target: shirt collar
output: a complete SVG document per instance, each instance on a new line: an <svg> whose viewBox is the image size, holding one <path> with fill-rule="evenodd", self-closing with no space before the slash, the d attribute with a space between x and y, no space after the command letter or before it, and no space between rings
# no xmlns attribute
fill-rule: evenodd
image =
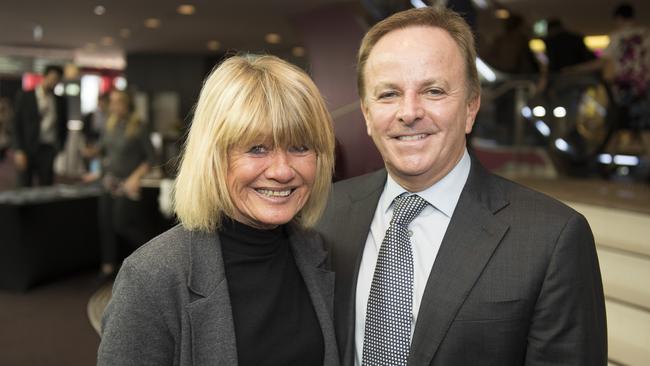
<svg viewBox="0 0 650 366"><path fill-rule="evenodd" d="M420 192L409 192L401 186L388 174L381 200L380 205L382 212L386 213L391 206L395 198L404 193L416 193L434 207L448 217L451 217L458 201L463 188L469 175L471 165L471 161L467 149L465 149L462 158L448 174L431 186Z"/></svg>

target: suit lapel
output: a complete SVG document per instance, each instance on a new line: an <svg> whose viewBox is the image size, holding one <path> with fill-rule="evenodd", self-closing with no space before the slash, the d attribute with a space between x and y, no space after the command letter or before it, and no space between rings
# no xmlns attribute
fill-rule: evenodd
<svg viewBox="0 0 650 366"><path fill-rule="evenodd" d="M371 175L367 179L356 185L357 190L350 192L348 199L337 212L341 213L338 219L347 221L338 223L337 227L342 231L340 235L341 240L337 245L334 254L333 266L337 274L336 294L337 302L336 317L339 341L342 348L342 365L354 365L354 353L356 293L357 279L363 251L373 217L386 180L386 170L381 170Z"/></svg>
<svg viewBox="0 0 650 366"><path fill-rule="evenodd" d="M191 232L190 267L188 281L188 287L197 299L186 306L190 322L192 358L193 364L202 365L214 365L237 364L237 357L234 324L221 250L217 234Z"/></svg>
<svg viewBox="0 0 650 366"><path fill-rule="evenodd" d="M295 261L304 281L321 327L325 346L324 365L339 365L339 358L333 324L334 272L323 268L327 261L327 254L322 246L322 242L314 235L306 235L304 231L293 225L289 225L289 238Z"/></svg>
<svg viewBox="0 0 650 366"><path fill-rule="evenodd" d="M494 213L507 205L496 179L489 174L473 158L471 172L453 215L426 285L412 341L408 365L429 365L445 336L456 314L473 287L497 246L508 229L508 225L495 217Z"/></svg>

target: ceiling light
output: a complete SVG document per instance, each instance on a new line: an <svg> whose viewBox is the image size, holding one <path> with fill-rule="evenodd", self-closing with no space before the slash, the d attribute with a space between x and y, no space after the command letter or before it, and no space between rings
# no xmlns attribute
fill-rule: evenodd
<svg viewBox="0 0 650 366"><path fill-rule="evenodd" d="M265 37L266 42L270 44L279 44L282 40L281 36L279 34L275 33L267 33Z"/></svg>
<svg viewBox="0 0 650 366"><path fill-rule="evenodd" d="M475 5L481 9L486 9L488 6L488 4L486 0L473 0L474 5Z"/></svg>
<svg viewBox="0 0 650 366"><path fill-rule="evenodd" d="M559 138L555 140L555 147L559 150L564 152L568 152L570 150L570 146L564 139L560 138Z"/></svg>
<svg viewBox="0 0 650 366"><path fill-rule="evenodd" d="M564 107L560 106L553 108L553 115L557 118L562 118L566 117L567 113L566 109Z"/></svg>
<svg viewBox="0 0 650 366"><path fill-rule="evenodd" d="M33 29L33 39L38 42L42 40L44 31L42 26L40 25L35 25Z"/></svg>
<svg viewBox="0 0 650 366"><path fill-rule="evenodd" d="M144 21L145 28L146 27L152 29L158 28L161 26L161 22L160 19L154 18L149 18Z"/></svg>
<svg viewBox="0 0 650 366"><path fill-rule="evenodd" d="M479 73L482 76L489 82L494 82L496 79L496 75L494 71L478 57L476 59L476 66Z"/></svg>
<svg viewBox="0 0 650 366"><path fill-rule="evenodd" d="M410 2L412 6L416 8L420 8L427 7L427 5L424 1L420 0L411 0Z"/></svg>
<svg viewBox="0 0 650 366"><path fill-rule="evenodd" d="M101 39L101 44L104 46L112 46L114 42L114 40L113 38L109 36L106 36Z"/></svg>
<svg viewBox="0 0 650 366"><path fill-rule="evenodd" d="M551 131L548 125L542 120L538 120L535 122L535 126L536 128L542 135L546 137L550 136Z"/></svg>
<svg viewBox="0 0 650 366"><path fill-rule="evenodd" d="M100 5L98 5L94 8L93 13L99 16L105 14L106 10L104 6Z"/></svg>
<svg viewBox="0 0 650 366"><path fill-rule="evenodd" d="M304 57L306 53L306 52L305 48L300 46L295 46L297 47L293 47L292 52L293 56L298 57Z"/></svg>
<svg viewBox="0 0 650 366"><path fill-rule="evenodd" d="M495 12L495 17L499 19L507 19L510 17L510 13L508 10L504 9L497 9Z"/></svg>
<svg viewBox="0 0 650 366"><path fill-rule="evenodd" d="M122 28L119 33L122 38L129 38L131 34L131 31L127 28Z"/></svg>
<svg viewBox="0 0 650 366"><path fill-rule="evenodd" d="M196 10L195 6L188 4L182 4L184 5L179 5L177 9L177 12L182 15L190 15L194 14Z"/></svg>
<svg viewBox="0 0 650 366"><path fill-rule="evenodd" d="M217 51L220 47L220 42L216 40L211 40L207 42L207 48L212 51Z"/></svg>

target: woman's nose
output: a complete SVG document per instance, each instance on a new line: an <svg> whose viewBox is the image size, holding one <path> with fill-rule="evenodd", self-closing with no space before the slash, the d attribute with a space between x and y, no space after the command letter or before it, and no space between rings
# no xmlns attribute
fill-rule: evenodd
<svg viewBox="0 0 650 366"><path fill-rule="evenodd" d="M291 165L290 158L285 150L281 149L276 149L271 156L271 161L265 172L265 176L269 179L273 179L279 182L287 182L291 180L295 175L295 171Z"/></svg>

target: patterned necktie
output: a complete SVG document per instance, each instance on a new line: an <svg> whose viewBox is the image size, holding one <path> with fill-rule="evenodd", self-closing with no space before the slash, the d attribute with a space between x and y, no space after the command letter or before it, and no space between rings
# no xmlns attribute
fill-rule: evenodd
<svg viewBox="0 0 650 366"><path fill-rule="evenodd" d="M409 352L412 315L413 277L413 257L408 228L409 223L423 210L428 203L417 195L409 195L403 194L395 199L393 216L384 238L379 252L376 266L371 285L367 308L362 359L363 366L373 366L406 365Z"/></svg>

